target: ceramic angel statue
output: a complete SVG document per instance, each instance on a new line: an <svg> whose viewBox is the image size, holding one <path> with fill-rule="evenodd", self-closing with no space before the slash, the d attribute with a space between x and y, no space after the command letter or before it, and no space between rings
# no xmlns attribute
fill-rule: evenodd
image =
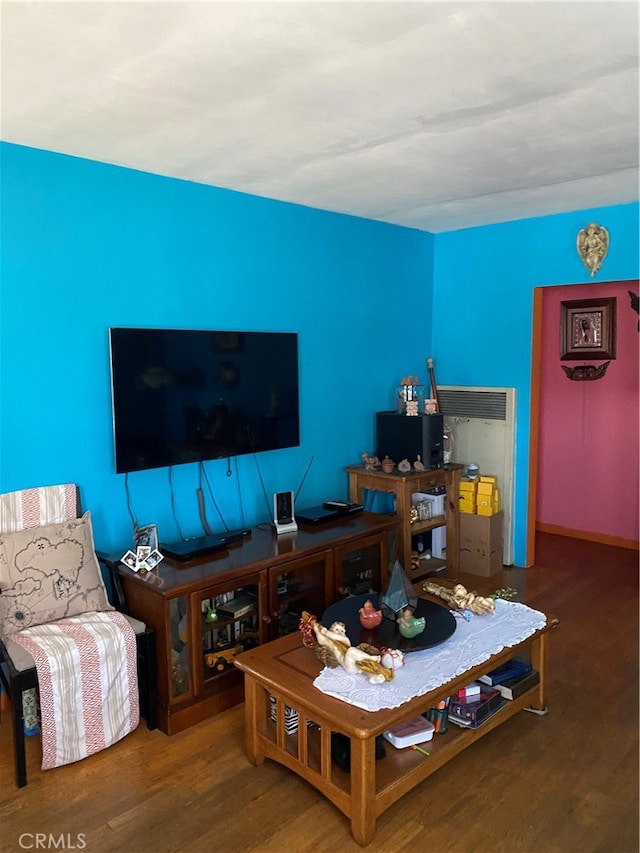
<svg viewBox="0 0 640 853"><path fill-rule="evenodd" d="M352 646L348 637L343 623L334 622L329 629L317 621L316 617L305 611L302 615L299 626L303 637L303 644L309 646L314 644L314 638L320 648L318 654L319 658L328 666L334 668L339 665L349 674L364 673L372 684L382 683L393 680L394 671L383 666L381 662L381 655L372 653L378 650L361 645L357 647Z"/></svg>

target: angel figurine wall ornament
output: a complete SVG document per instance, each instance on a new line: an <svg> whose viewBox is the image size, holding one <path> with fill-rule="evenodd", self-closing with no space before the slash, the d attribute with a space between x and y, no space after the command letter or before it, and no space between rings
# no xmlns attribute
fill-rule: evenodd
<svg viewBox="0 0 640 853"><path fill-rule="evenodd" d="M586 228L580 230L577 236L577 250L585 266L589 271L592 278L599 270L607 254L609 246L609 234L606 228L595 223L589 223Z"/></svg>

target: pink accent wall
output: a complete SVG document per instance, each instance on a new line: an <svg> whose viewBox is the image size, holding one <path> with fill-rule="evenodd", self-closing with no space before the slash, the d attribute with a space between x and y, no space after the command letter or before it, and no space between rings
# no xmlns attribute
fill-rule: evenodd
<svg viewBox="0 0 640 853"><path fill-rule="evenodd" d="M543 288L543 304L539 463L538 477L537 522L634 541L639 539L639 349L638 314L632 310L628 290L638 294L638 281L620 281ZM560 302L567 300L590 299L601 297L616 297L617 358L611 362L604 377L593 381L570 381L561 368L561 364L571 367L587 364L601 365L603 360L560 361Z"/></svg>

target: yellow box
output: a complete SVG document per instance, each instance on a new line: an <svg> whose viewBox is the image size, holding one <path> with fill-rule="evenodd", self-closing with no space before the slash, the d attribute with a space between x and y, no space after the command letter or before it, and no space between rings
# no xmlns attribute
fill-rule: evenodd
<svg viewBox="0 0 640 853"><path fill-rule="evenodd" d="M496 495L497 490L491 494L478 494L476 505L476 510L477 514L488 516L492 515L500 511L500 506L499 491Z"/></svg>
<svg viewBox="0 0 640 853"><path fill-rule="evenodd" d="M476 509L476 504L475 497L471 496L468 498L464 496L461 496L458 503L458 509L462 512L475 513Z"/></svg>
<svg viewBox="0 0 640 853"><path fill-rule="evenodd" d="M478 503L476 514L484 516L491 516L497 513L494 508L492 504L482 506Z"/></svg>
<svg viewBox="0 0 640 853"><path fill-rule="evenodd" d="M459 507L459 512L466 514L476 514L475 505L464 504Z"/></svg>
<svg viewBox="0 0 640 853"><path fill-rule="evenodd" d="M477 490L478 495L491 495L495 489L495 485L493 483L485 482L479 482Z"/></svg>
<svg viewBox="0 0 640 853"><path fill-rule="evenodd" d="M476 506L477 512L481 514L492 514L494 510L494 503L493 499L491 495L478 495Z"/></svg>
<svg viewBox="0 0 640 853"><path fill-rule="evenodd" d="M495 485L497 485L497 476L487 475L483 476L479 476L481 477L479 479L481 483L491 483Z"/></svg>
<svg viewBox="0 0 640 853"><path fill-rule="evenodd" d="M478 485L477 481L460 480L459 487L459 492L470 493L475 493Z"/></svg>

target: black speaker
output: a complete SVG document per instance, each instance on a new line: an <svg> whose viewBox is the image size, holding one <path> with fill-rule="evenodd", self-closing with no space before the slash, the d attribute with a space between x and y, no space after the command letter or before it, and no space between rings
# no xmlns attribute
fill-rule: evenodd
<svg viewBox="0 0 640 853"><path fill-rule="evenodd" d="M421 414L410 416L390 411L376 412L376 454L381 461L387 456L397 464L405 458L413 465L419 455L426 469L443 468L443 415L439 413L435 414Z"/></svg>

